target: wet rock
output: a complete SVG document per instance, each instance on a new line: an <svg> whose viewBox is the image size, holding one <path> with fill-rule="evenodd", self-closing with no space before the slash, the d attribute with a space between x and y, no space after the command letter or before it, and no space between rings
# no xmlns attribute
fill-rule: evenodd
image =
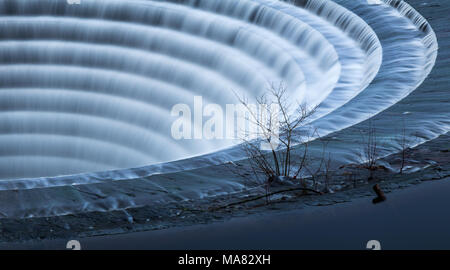
<svg viewBox="0 0 450 270"><path fill-rule="evenodd" d="M269 183L271 187L284 186L292 186L296 184L295 181L297 179L291 178L293 177L279 176L271 176L270 178L269 176L268 183Z"/></svg>
<svg viewBox="0 0 450 270"><path fill-rule="evenodd" d="M331 194L335 193L334 190L329 187L325 187L320 191L325 194L327 193Z"/></svg>
<svg viewBox="0 0 450 270"><path fill-rule="evenodd" d="M375 204L385 201L387 199L383 192L378 184L377 184L373 186L373 189L377 195L377 197L372 200L374 201L371 201Z"/></svg>

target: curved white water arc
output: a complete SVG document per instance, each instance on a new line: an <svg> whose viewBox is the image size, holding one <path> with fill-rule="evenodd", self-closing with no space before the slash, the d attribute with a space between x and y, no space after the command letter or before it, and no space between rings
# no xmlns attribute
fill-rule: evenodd
<svg viewBox="0 0 450 270"><path fill-rule="evenodd" d="M322 31L321 33L331 41L331 44L336 43L340 36L344 40L349 39L349 37L346 37L345 33L349 33L356 36L357 43L359 43L361 47L358 51L358 48L350 48L351 46L347 44L347 48L353 49L354 52L358 52L361 55L361 50L365 50L366 54L365 56L367 61L361 61L357 58L354 62L357 62L353 65L358 66L358 63L366 63L367 67L363 69L371 72L366 72L365 76L360 77L363 82L359 85L355 83L351 84L347 83L345 86L346 81L344 76L350 76L347 74L342 74L340 83L334 90L343 89L347 89L352 88L350 86L354 87L354 91L349 91L345 98L338 99L341 104L347 102L349 98L355 95L362 89L367 82L369 80L374 76L374 72L379 68L378 65L379 60L376 58L379 57L379 44L377 41L376 36L374 36L369 27L358 18L353 15L348 11L331 3L322 1L311 1L303 3L305 9L309 11L318 12L319 14L324 20L317 20L317 23L313 24L314 20L314 15L310 15L309 22L315 26L318 29ZM50 18L44 17L44 23L40 24L33 24L33 28L34 28L32 32L37 33L40 38L49 39L55 38L54 36L50 36L56 32L62 32L60 33L56 33L56 36L60 35L64 35L66 30L71 30L70 34L71 33L76 32L75 37L79 38L80 36L86 39L85 35L82 34L87 30L82 28L78 30L78 24L83 24L77 20L77 27L73 27L70 22L68 23L64 23L66 19L67 20L71 20L73 19L59 18L57 19L63 22L64 24L54 28L51 28L52 31L47 31L41 26L48 26L52 27L52 21L55 18ZM254 8L255 4L254 2L244 1L242 2L245 9L241 8L233 2L229 1L222 1L214 3L210 2L204 6L199 5L199 7L210 11L216 9L222 10L226 15L236 16L236 10L242 10L247 11L246 16L242 16L247 20L249 20L253 17L254 19L255 17L252 12L247 12L252 10L252 6ZM7 19L9 20L8 28L3 32L6 37L10 33L22 33L27 31L25 30L21 30L19 26L28 25L31 23L24 23L20 24L20 21L29 20L24 18L16 18L11 16ZM266 11L268 6L269 6L273 9L279 8L277 9L281 11L286 11L286 5L284 6L279 3L272 1L259 1L257 2L264 6L264 11ZM348 61L349 64L343 66L348 69L351 64L351 60L345 59L345 55L349 58L356 56L350 53L351 57L345 54L345 46L337 46L338 50L340 53L339 57ZM328 100L334 101L336 102L328 102L332 106L325 106L328 110L335 108L339 105L336 98L330 98L339 96L335 94L339 92L339 91L334 92L329 96ZM98 34L94 31L89 37L95 36L93 37L100 36L100 40L109 34L108 27L102 27ZM92 16L97 16L98 11L93 9L84 14L83 12L83 16L89 18L88 24L92 25ZM34 7L27 12L33 13L44 13L45 15L45 5L37 7ZM344 23L341 26L343 32L337 31L332 31L337 27L339 27L339 17L345 17ZM300 15L304 15L309 13L297 14L292 12L288 14L290 18L301 17ZM106 11L102 13L104 17L109 18L108 11L109 6L105 6ZM118 27L122 23L112 25L114 26L114 30L119 29L119 34L123 35ZM327 27L325 19L331 21L333 26L331 27ZM137 37L132 38L126 35L127 38L121 40L130 40L135 41ZM337 12L338 16L332 16L333 12ZM16 26L14 23L15 20L19 20L19 22ZM341 42L344 43L351 44L351 41ZM163 6L167 3L160 3L158 4ZM305 43L304 39L299 40L303 43ZM372 65L367 65L367 63L375 63ZM348 126L348 122L342 121L344 123ZM216 156L220 159L220 153ZM95 27L99 25L96 21ZM279 12L275 14L279 17ZM365 82L363 78L368 78ZM327 104L327 100L322 103ZM258 90L263 87L257 87ZM361 35L362 32L362 36L358 37L357 35ZM43 9L44 11L40 11L39 9ZM110 21L106 21L109 25ZM192 32L191 32L189 36L192 36ZM34 44L30 44L27 46L31 46ZM37 76L37 77L41 78L41 75ZM175 7L172 4L171 8ZM175 25L179 24L177 21ZM91 39L87 41L92 42ZM304 30L300 33L303 34ZM184 1L187 3L190 1ZM67 10L63 11L67 13ZM264 17L262 21L264 23ZM127 27L131 27L128 24ZM355 31L356 28L359 31ZM193 30L187 30L188 32ZM110 41L110 38L106 39ZM50 87L47 84L46 87ZM222 8L225 6L227 8ZM20 29L16 29L16 27ZM45 56L44 59L45 62Z"/></svg>
<svg viewBox="0 0 450 270"><path fill-rule="evenodd" d="M347 122L354 124L369 118L386 109L404 98L418 87L429 74L435 62L437 53L437 43L435 34L425 19L408 5L401 1L386 1L382 4L376 5L364 5L365 1L345 1L337 0L338 3L348 8L365 20L376 33L383 47L383 62L377 75L369 86L363 92L331 114L317 120L315 126L327 133L327 129L334 130L338 127L342 128L350 126ZM402 16L407 13L411 18Z"/></svg>
<svg viewBox="0 0 450 270"><path fill-rule="evenodd" d="M318 111L313 117L318 118L330 112L344 104L357 95L360 91L364 90L377 74L381 64L382 58L382 47L376 35L370 27L360 18L348 10L328 0L318 1L301 1L285 0L291 4L286 4L282 1L262 0L254 0L262 5L276 9L283 13L306 23L322 34L334 47L338 55L341 71L339 79L332 92L321 103ZM204 7L200 6L200 8L211 9L216 9L221 8L225 10L229 10L229 14L233 15L233 8L226 8L232 5L230 1L222 1L217 3L212 1ZM293 5L303 8L292 8Z"/></svg>
<svg viewBox="0 0 450 270"><path fill-rule="evenodd" d="M331 1L295 1L303 10L285 9L286 5L273 1L240 1L247 7L257 3L284 13L289 18L298 20L304 17L301 26L308 25L321 35L320 39L333 46L338 57L341 70L333 91L321 102L328 105L323 112L324 117L317 119L314 123L325 133L336 131L355 124L389 107L415 89L428 74L434 63L437 45L434 34L426 21L406 4L398 1L385 1L391 5L368 5L366 1L335 1L346 8L339 7ZM101 194L107 190L112 197L100 202L87 200L81 205L68 206L61 200L56 200L57 190L66 188L62 187L48 188L48 197L55 201L54 208L48 209L46 213L66 213L76 211L107 210L147 203L153 201L166 201L171 199L163 196L144 196L133 198L125 195L124 191L127 187L143 185L160 190L165 190L176 196L183 198L220 192L229 192L240 188L240 183L231 183L219 178L197 179L193 177L187 177L185 183L177 180L177 184L184 190L175 192L166 181L157 181L153 178L149 181L144 178L136 180L125 180L160 173L172 172L218 164L231 159L238 159L242 157L236 149L232 148L227 150L186 160L168 163L163 163L140 168L53 178L47 178L24 180L0 181L1 189L23 188L29 189L31 193L36 192L33 187L41 187L65 185L74 183L79 184L98 183L83 186L89 190ZM203 5L195 7L209 15L216 8L222 8L228 4L225 0L216 5L213 1L194 1ZM221 11L231 18L240 18L245 21L256 16L245 13L243 9ZM87 91L75 79L71 84L59 87L63 89L75 89L79 91ZM33 81L40 81L42 88L51 88L47 79L33 78ZM23 199L23 209L32 209L37 202L30 203ZM412 48L409 54L394 54L401 48ZM379 45L382 46L384 60L381 66L379 61L380 51ZM29 91L34 85L21 85L21 91ZM169 1L184 5L192 1ZM395 28L385 26L389 22L400 27ZM364 32L352 31L351 24ZM377 77L369 86L365 87L376 74ZM354 76L349 72L353 68L358 71ZM307 76L300 64L298 70ZM209 189L199 183L208 182ZM126 87L126 77L120 84ZM131 75L145 81L150 79ZM254 54L248 57L258 61ZM91 39L88 43L101 43ZM360 39L355 36L351 33L359 33ZM100 82L95 87L103 89ZM114 91L116 95L121 96L120 91ZM113 71L101 70L106 74ZM176 84L172 89L180 89ZM110 182L114 179L124 181ZM169 83L156 81L164 85ZM20 79L20 72L15 75ZM335 32L331 29L342 29ZM145 92L140 89L136 93ZM24 83L15 83L19 86ZM335 91L340 88L342 92ZM20 214L28 212L23 210Z"/></svg>
<svg viewBox="0 0 450 270"><path fill-rule="evenodd" d="M17 148L3 153L5 162L0 167L6 168L2 178L17 178L75 173L89 171L98 164L96 171L132 167L184 158L218 150L233 143L225 140L209 141L176 141L170 139L170 128L173 120L170 116L170 108L177 103L186 103L192 107L193 95L202 95L206 102L222 104L237 103L232 90L241 90L251 97L259 95L269 82L284 81L292 92L292 97L318 104L332 89L339 74L339 65L333 46L310 26L270 8L259 24L248 23L244 18L230 18L220 14L193 9L187 6L145 1L85 1L80 10L75 7L68 7L64 1L3 1L3 9L10 15L1 17L0 67L3 96L9 105L4 107L4 111L11 111L4 117L4 134L22 134L35 135L36 147L20 142L21 135L17 137ZM50 161L58 157L92 162L85 170L78 162L69 170L64 166L53 166ZM118 146L104 152L91 153L92 144L86 144L86 150L79 141L101 141ZM66 143L64 151L55 151L49 144L48 135L59 135ZM249 1L244 1L241 10L258 10L264 8ZM116 82L118 77L128 81L128 86ZM274 28L267 27L274 18L278 21ZM40 166L29 165L42 157ZM133 88L149 97L145 100ZM20 155L24 159L18 164L14 163ZM69 141L71 136L85 139ZM26 111L35 114L26 119ZM314 43L308 47L309 41L302 37L307 37ZM329 80L320 80L325 75Z"/></svg>

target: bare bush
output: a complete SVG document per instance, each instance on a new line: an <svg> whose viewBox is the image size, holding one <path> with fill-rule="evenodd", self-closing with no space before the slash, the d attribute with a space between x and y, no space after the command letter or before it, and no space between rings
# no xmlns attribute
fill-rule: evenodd
<svg viewBox="0 0 450 270"><path fill-rule="evenodd" d="M407 153L407 152L409 148L407 143L406 130L405 120L403 117L402 122L402 128L399 136L395 137L394 142L399 145L400 149L400 164L399 173L402 174L406 163Z"/></svg>
<svg viewBox="0 0 450 270"><path fill-rule="evenodd" d="M254 177L250 177L264 185L268 202L270 194L270 188L275 181L286 181L290 183L304 183L299 177L303 175L302 171L306 170L308 159L308 148L311 138L320 136L311 128L308 128L306 124L318 107L309 107L305 104L294 104L288 99L287 95L286 88L282 83L278 85L271 85L267 93L257 98L256 100L259 111L255 112L248 100L238 96L239 100L249 113L245 121L254 124L257 128L256 137L259 139L249 139L245 136L240 139L244 142L241 145L247 157L248 166ZM300 188L293 188L297 190L309 191L319 193L314 189L309 188L304 185ZM234 170L240 170L239 174L242 176L242 169L235 166ZM263 176L264 180L261 183L259 176ZM244 177L250 178L248 174Z"/></svg>
<svg viewBox="0 0 450 270"><path fill-rule="evenodd" d="M321 156L316 160L309 163L305 168L306 172L308 173L308 177L312 180L313 188L318 191L319 187L319 184L323 184L324 192L330 192L330 183L331 179L334 175L335 172L332 166L332 161L331 154L327 151L328 141L323 139L318 139L323 143L323 147Z"/></svg>
<svg viewBox="0 0 450 270"><path fill-rule="evenodd" d="M376 129L373 125L372 120L369 120L369 125L365 133L361 131L362 143L362 149L360 153L360 158L363 168L367 169L369 173L368 180L372 180L374 172L378 169L377 162L380 157L380 153L379 148Z"/></svg>
<svg viewBox="0 0 450 270"><path fill-rule="evenodd" d="M328 154L328 156L324 163L324 188L327 193L331 192L330 183L331 180L335 173L335 171L332 165L332 161L331 154Z"/></svg>
<svg viewBox="0 0 450 270"><path fill-rule="evenodd" d="M288 100L285 86L282 84L278 85L271 85L267 94L257 98L256 102L260 111L257 113L250 107L249 102L245 99L238 97L240 101L247 109L250 113L247 121L256 125L258 129L256 136L260 140L250 140L242 138L243 142L242 146L248 157L253 169L263 173L269 178L279 176L295 178L299 175L306 162L308 147L308 142L313 134L308 128L298 129L303 126L306 122L316 110L316 107L310 108L305 104L296 104L296 110L292 109L293 104ZM299 159L293 160L293 147L299 145L304 147ZM267 104L275 104L275 107Z"/></svg>

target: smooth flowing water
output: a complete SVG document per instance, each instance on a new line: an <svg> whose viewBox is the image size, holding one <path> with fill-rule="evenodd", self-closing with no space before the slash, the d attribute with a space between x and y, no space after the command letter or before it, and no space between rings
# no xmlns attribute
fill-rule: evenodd
<svg viewBox="0 0 450 270"><path fill-rule="evenodd" d="M252 100L265 92L269 84L284 82L291 100L320 106L311 123L322 136L333 133L335 137L353 139L348 128L379 114L385 128L393 124L380 112L394 110L395 105L415 90L426 78L435 64L438 46L435 33L423 17L403 1L331 0L82 0L80 5L70 5L64 0L0 0L0 180L0 190L40 188L101 183L113 180L125 180L164 173L185 171L245 158L239 147L239 140L207 139L176 140L171 135L171 127L176 118L170 113L175 104L185 104L193 110L194 96L201 96L204 104L219 104L224 110L227 104L238 104L235 92ZM408 134L421 131L422 142L449 131L450 123L424 115L425 126L411 125ZM355 153L340 144L331 145L343 163L354 161ZM118 199L101 204L104 209L119 208ZM240 184L220 181L223 190L231 190ZM192 178L185 183L177 182L177 188L196 186ZM137 204L131 198L119 199L124 207ZM385 129L383 136L393 136L393 129ZM193 122L193 130L201 130L202 126ZM385 153L395 151L395 146L388 146ZM57 213L69 211L67 205ZM219 184L213 178L210 185ZM162 183L152 183L159 189ZM86 202L80 209L87 210Z"/></svg>
<svg viewBox="0 0 450 270"><path fill-rule="evenodd" d="M202 1L196 9L188 2L173 3L169 1L83 1L81 5L69 5L64 1L51 0L37 1L11 1L0 1L0 86L1 104L0 119L2 154L0 161L0 175L3 179L49 176L135 167L185 158L214 151L234 144L232 140L174 140L171 135L171 126L174 120L170 113L172 107L180 102L193 108L193 96L202 96L205 104L213 103L221 105L238 103L234 91L253 97L259 96L270 83L284 82L292 98L317 105L333 90L340 73L340 63L333 45L311 26L266 5L253 1L213 1Z"/></svg>

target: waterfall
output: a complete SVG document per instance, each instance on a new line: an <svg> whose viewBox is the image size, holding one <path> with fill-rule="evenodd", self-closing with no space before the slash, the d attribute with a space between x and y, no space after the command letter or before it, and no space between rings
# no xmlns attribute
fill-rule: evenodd
<svg viewBox="0 0 450 270"><path fill-rule="evenodd" d="M378 116L382 122L381 136L389 137L395 134L395 123L401 118L391 113L404 108L400 103L426 79L436 62L438 45L435 33L426 20L406 2L399 0L384 0L376 5L364 0L82 0L80 5L70 5L64 0L0 0L0 192L18 188L31 193L35 199L40 191L43 199L21 202L20 209L0 208L0 212L10 216L35 216L34 210L52 198L54 205L38 215L70 213L74 211L108 210L142 204L150 201L167 202L174 198L166 195L128 197L120 192L136 185L148 185L184 199L216 192L232 192L242 187L241 183L212 177L208 179L189 178L176 184L145 178L156 174L183 173L246 158L237 139L203 139L177 140L171 136L171 127L175 118L170 112L177 103L193 108L196 97L201 96L204 104L216 104L222 107L239 103L235 93L248 97L251 102L264 93L270 83L284 82L292 102L320 105L318 111L310 123L322 136L330 134L335 138L352 138L354 129L360 128L364 121ZM57 194L69 195L64 188L79 185L101 194L104 189L120 195L98 203L87 198L73 207ZM449 131L448 114L415 119L424 125L412 125L410 132L420 131L424 141ZM330 143L341 162L350 162L356 157L351 146ZM388 146L386 152L395 151L395 147ZM202 130L193 122L193 130ZM410 110L419 104L412 102Z"/></svg>
<svg viewBox="0 0 450 270"><path fill-rule="evenodd" d="M0 2L1 21L0 26L0 85L4 105L0 114L1 131L0 144L10 145L0 158L1 177L6 179L60 175L135 167L175 160L217 151L235 144L233 140L188 140L178 141L171 138L170 130L173 119L169 113L175 104L184 103L192 106L193 96L202 96L205 102L222 105L238 103L234 91L254 99L263 93L271 83L284 82L293 99L318 105L333 89L340 75L340 64L334 47L322 34L309 25L266 4L247 1L202 1L196 9L190 1L173 3L169 1L110 1L86 0L80 5L69 5L64 1L50 0L38 1L6 0Z"/></svg>

